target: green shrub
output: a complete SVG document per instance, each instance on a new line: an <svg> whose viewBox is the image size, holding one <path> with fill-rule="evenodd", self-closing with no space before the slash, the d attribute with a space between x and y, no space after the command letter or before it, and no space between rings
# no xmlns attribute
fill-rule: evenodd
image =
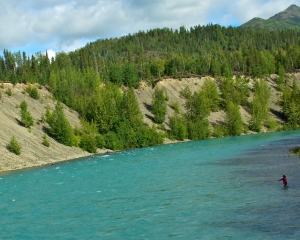
<svg viewBox="0 0 300 240"><path fill-rule="evenodd" d="M123 145L121 140L118 138L117 134L113 132L110 132L105 135L105 147L108 149L115 150L119 149L123 149Z"/></svg>
<svg viewBox="0 0 300 240"><path fill-rule="evenodd" d="M299 147L295 147L289 150L289 152L293 154L296 154L300 155L300 147L298 146Z"/></svg>
<svg viewBox="0 0 300 240"><path fill-rule="evenodd" d="M267 128L271 131L276 131L278 128L278 124L275 118L273 117L269 117L265 124Z"/></svg>
<svg viewBox="0 0 300 240"><path fill-rule="evenodd" d="M31 92L30 90L29 96L34 99L37 100L40 98L38 90L36 86L34 86L33 88L32 86Z"/></svg>
<svg viewBox="0 0 300 240"><path fill-rule="evenodd" d="M8 145L7 144L7 149L11 152L17 155L20 155L21 153L21 147L20 145L14 136L12 136Z"/></svg>
<svg viewBox="0 0 300 240"><path fill-rule="evenodd" d="M43 140L42 144L47 147L51 146L50 145L49 141L46 135L47 134L44 134L43 139Z"/></svg>
<svg viewBox="0 0 300 240"><path fill-rule="evenodd" d="M178 102L171 102L171 104L170 104L172 108L175 112L175 113L179 114L180 110L180 107Z"/></svg>
<svg viewBox="0 0 300 240"><path fill-rule="evenodd" d="M167 110L167 105L165 99L165 95L162 89L156 88L152 96L152 112L154 116L154 122L158 124L164 123Z"/></svg>
<svg viewBox="0 0 300 240"><path fill-rule="evenodd" d="M184 98L185 99L190 99L192 95L192 93L189 87L188 86L186 87L181 91L180 92L180 97Z"/></svg>
<svg viewBox="0 0 300 240"><path fill-rule="evenodd" d="M32 117L30 113L27 109L27 105L26 101L22 101L20 105L21 111L21 121L24 125L27 129L28 128L34 125L34 122Z"/></svg>
<svg viewBox="0 0 300 240"><path fill-rule="evenodd" d="M40 95L39 97L39 93L37 88L34 84L33 86L30 84L29 83L25 90L29 95L30 97L36 100L39 99Z"/></svg>
<svg viewBox="0 0 300 240"><path fill-rule="evenodd" d="M213 132L213 137L219 138L224 136L225 134L226 136L226 129L224 128L225 127L219 124L218 124L214 127Z"/></svg>
<svg viewBox="0 0 300 240"><path fill-rule="evenodd" d="M8 96L12 96L12 89L10 88L9 87L6 91L6 93Z"/></svg>
<svg viewBox="0 0 300 240"><path fill-rule="evenodd" d="M97 145L95 135L91 134L83 134L80 139L79 147L88 152L92 153L96 153L97 149Z"/></svg>
<svg viewBox="0 0 300 240"><path fill-rule="evenodd" d="M46 115L47 121L49 125L49 131L51 136L58 142L68 146L77 146L77 140L71 125L67 118L66 118L64 113L62 104L58 102L55 107L54 111L50 114L50 111L48 117L46 112Z"/></svg>
<svg viewBox="0 0 300 240"><path fill-rule="evenodd" d="M187 130L187 126L186 122L184 118L180 116L175 114L175 115L170 118L170 129L171 127L170 133L170 137L174 139L180 140L182 141L187 138L188 133Z"/></svg>
<svg viewBox="0 0 300 240"><path fill-rule="evenodd" d="M96 134L96 144L98 148L104 148L105 144L105 140L103 136L103 135L98 134L97 136Z"/></svg>
<svg viewBox="0 0 300 240"><path fill-rule="evenodd" d="M206 119L202 119L204 120L200 120L193 122L194 121L189 121L188 124L188 138L192 140L198 140L205 139L209 138L211 133L210 130L210 125L208 120Z"/></svg>

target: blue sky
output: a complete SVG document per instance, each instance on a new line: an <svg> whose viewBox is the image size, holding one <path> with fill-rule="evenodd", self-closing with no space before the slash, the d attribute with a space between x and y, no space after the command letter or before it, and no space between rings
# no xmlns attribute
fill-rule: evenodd
<svg viewBox="0 0 300 240"><path fill-rule="evenodd" d="M31 54L47 51L51 55L59 51L69 52L84 46L88 43L98 39L118 37L143 30L166 27L175 29L184 26L188 28L198 25L206 25L210 23L217 23L223 26L238 26L256 17L266 19L294 4L300 7L300 0L226 0L80 0L4 0L0 0L0 55L5 48L11 51L19 51Z"/></svg>

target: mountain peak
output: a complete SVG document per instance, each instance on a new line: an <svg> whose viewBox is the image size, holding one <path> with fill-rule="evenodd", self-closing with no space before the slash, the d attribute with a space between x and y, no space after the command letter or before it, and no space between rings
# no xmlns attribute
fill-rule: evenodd
<svg viewBox="0 0 300 240"><path fill-rule="evenodd" d="M272 30L279 29L300 29L300 9L297 5L293 4L294 5L290 5L287 9L283 11L278 13L266 20L259 18L254 18L240 26L242 28L259 28Z"/></svg>

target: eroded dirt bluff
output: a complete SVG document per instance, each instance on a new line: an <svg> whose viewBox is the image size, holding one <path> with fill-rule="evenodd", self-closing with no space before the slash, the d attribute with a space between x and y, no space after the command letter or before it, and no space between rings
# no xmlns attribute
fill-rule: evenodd
<svg viewBox="0 0 300 240"><path fill-rule="evenodd" d="M13 85L8 83L4 83L4 88L0 88L1 97L0 102L0 172L13 170L55 163L55 162L82 157L90 155L89 153L85 152L78 148L65 146L48 137L50 144L50 148L42 145L45 125L40 122L42 114L46 112L46 106L49 106L52 111L55 107L55 103L46 89L39 89L40 96L40 100L34 100L25 93L26 85L20 84ZM31 114L34 120L34 126L32 126L30 131L20 124L21 118L19 105L24 99L28 105L28 110ZM13 135L15 137L22 147L20 155L16 155L8 151L6 147ZM80 124L79 115L74 111L71 111L68 107L64 106L64 111L67 118L73 127ZM12 91L12 95L8 96L6 92L9 87Z"/></svg>
<svg viewBox="0 0 300 240"><path fill-rule="evenodd" d="M180 106L181 111L185 112L184 104L186 100L180 97L180 92L187 87L188 87L193 91L191 92L200 90L206 78L206 77L200 78L187 78L180 81L177 79L165 79L161 81L157 82L156 87L163 88L169 99L167 105L167 115L164 124L167 129L169 128L169 118L175 113L171 106L173 102L178 102ZM136 90L136 94L140 108L142 112L144 117L144 121L151 126L152 124L153 115L151 112L151 107L152 95L154 91L154 88L143 83L140 88ZM271 93L270 107L271 109L270 114L276 119L280 122L282 121L279 117L282 108L278 104L278 100L280 99L281 93L277 91L276 86L276 75L272 75L271 77L265 79L268 83L270 87ZM212 112L208 118L212 125L218 123L224 122L225 112L222 110L217 112ZM248 124L250 119L250 115L248 111L242 107L240 107L240 111L245 124ZM300 74L293 74L292 78L295 77L300 83ZM250 79L249 88L253 90L254 81ZM253 91L250 95L249 99L250 101L253 95ZM211 80L215 81L214 79Z"/></svg>
<svg viewBox="0 0 300 240"><path fill-rule="evenodd" d="M40 99L36 100L32 99L25 91L27 85L23 84L19 84L13 85L9 83L4 83L4 88L0 88L1 97L0 102L0 172L38 166L91 155L75 147L68 147L60 144L48 136L50 147L46 147L42 143L46 125L41 122L42 114L45 114L47 105L52 111L56 105L50 93L44 88L39 89ZM184 106L185 100L180 97L180 93L184 88L188 87L193 91L198 91L205 81L205 77L201 78L185 78L180 81L177 79L164 79L158 82L155 86L163 88L169 99L167 105L167 115L164 124L167 129L169 128L168 122L174 111L171 107L172 103L177 102L179 103L181 111L185 111ZM142 82L140 88L135 90L136 96L145 122L151 126L153 117L151 110L151 104L154 88ZM280 94L276 89L275 79L275 75L265 80L270 84L271 93L270 114L280 121L274 113L280 113L281 109L277 104ZM31 114L34 120L34 126L29 130L20 124L21 117L19 105L24 99L28 104L28 110ZM21 155L16 155L8 151L6 147L10 140L11 136L15 136L22 147ZM67 118L73 127L80 126L79 114L65 106L64 111ZM224 121L225 113L222 111L210 113L209 120L212 124ZM250 116L246 109L240 108L244 123L248 123ZM300 72L292 75L300 82ZM8 96L6 92L10 87L12 91L12 96ZM107 151L106 149L98 149L98 153L103 153ZM253 81L249 81L249 86L253 89ZM165 138L165 144L171 141Z"/></svg>

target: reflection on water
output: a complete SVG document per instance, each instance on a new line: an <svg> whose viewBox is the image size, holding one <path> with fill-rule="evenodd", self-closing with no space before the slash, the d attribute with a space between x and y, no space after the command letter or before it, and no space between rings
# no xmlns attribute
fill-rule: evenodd
<svg viewBox="0 0 300 240"><path fill-rule="evenodd" d="M300 131L284 132L174 144L108 154L66 163L2 175L0 179L0 189L1 199L0 204L1 224L0 239L6 239L138 239L166 239L174 237L181 239L300 239L299 201L300 187L300 159L296 156L288 156L287 152L289 148L300 144ZM284 174L288 176L289 188L283 188L282 183L277 181Z"/></svg>

